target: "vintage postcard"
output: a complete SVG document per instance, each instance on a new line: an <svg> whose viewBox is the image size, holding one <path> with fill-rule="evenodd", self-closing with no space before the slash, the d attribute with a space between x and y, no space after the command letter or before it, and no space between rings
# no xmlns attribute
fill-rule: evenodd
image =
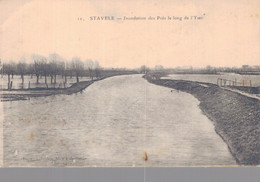
<svg viewBox="0 0 260 182"><path fill-rule="evenodd" d="M143 167L256 166L260 166L260 13L260 0L221 0L217 1L203 0L140 0L136 1L116 0L107 1L81 0L0 0L0 167Z"/></svg>

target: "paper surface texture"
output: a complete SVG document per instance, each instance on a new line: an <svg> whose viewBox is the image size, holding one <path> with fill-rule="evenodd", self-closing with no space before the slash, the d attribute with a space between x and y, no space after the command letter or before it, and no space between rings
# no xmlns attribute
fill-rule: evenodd
<svg viewBox="0 0 260 182"><path fill-rule="evenodd" d="M0 166L6 167L153 167L246 166L258 166L260 162L260 25L259 17L260 7L260 0L232 0L228 1L192 0L165 0L161 1L149 0L132 1L118 0L107 1L77 0L2 0L0 4L0 100Z"/></svg>

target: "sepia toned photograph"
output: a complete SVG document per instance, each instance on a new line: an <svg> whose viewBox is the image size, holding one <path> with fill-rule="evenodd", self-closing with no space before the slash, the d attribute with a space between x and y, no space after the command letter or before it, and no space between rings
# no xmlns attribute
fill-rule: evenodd
<svg viewBox="0 0 260 182"><path fill-rule="evenodd" d="M191 0L145 0L135 1L115 0L109 1L76 0L0 0L0 167L225 167L260 166L260 20L260 0L233 0L227 1Z"/></svg>

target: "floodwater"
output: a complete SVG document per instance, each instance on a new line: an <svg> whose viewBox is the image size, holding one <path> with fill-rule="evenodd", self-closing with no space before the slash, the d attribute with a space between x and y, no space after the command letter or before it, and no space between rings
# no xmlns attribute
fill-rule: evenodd
<svg viewBox="0 0 260 182"><path fill-rule="evenodd" d="M4 166L11 166L95 166L102 167L109 166L113 167L122 166L197 166L232 165L236 164L223 140L216 134L213 124L201 111L198 106L199 101L191 95L183 92L172 91L168 88L150 84L140 75L128 75L126 76L117 76L98 81L87 88L81 93L70 95L64 95L34 98L30 100L8 102L4 102ZM146 151L148 160L144 161L143 156Z"/></svg>
<svg viewBox="0 0 260 182"><path fill-rule="evenodd" d="M250 86L250 82L251 80L251 85L255 87L259 87L260 85L260 75L243 75L232 73L222 73L218 75L210 74L173 74L166 77L164 78L170 79L181 80L185 80L203 82L208 83L217 84L217 82L218 78L225 79L233 81L236 81L238 87L239 86L243 86L243 80L244 82L244 86ZM228 80L227 85L231 84L230 83ZM231 83L232 85L232 82Z"/></svg>
<svg viewBox="0 0 260 182"><path fill-rule="evenodd" d="M13 79L11 75L10 77L10 81L12 81L12 89L20 89L37 88L35 87L42 88L46 88L45 79L45 77L39 77L39 82L40 83L36 84L36 76L30 77L32 76L25 75L24 78L24 82L22 85L22 80L20 76L19 75L15 75L14 74ZM61 78L63 77L59 75L57 75L56 80L56 84L52 83L51 85L51 77L49 76L47 76L47 80L48 88L62 88L71 86L72 84L76 82L76 78L74 77L70 78L70 76L67 76L67 82L64 86L65 77ZM3 76L3 78L1 74L0 79L0 89L8 89L8 76L6 75ZM79 80L82 81L87 81L92 80L88 77L79 77ZM53 77L53 81L54 83L54 79Z"/></svg>

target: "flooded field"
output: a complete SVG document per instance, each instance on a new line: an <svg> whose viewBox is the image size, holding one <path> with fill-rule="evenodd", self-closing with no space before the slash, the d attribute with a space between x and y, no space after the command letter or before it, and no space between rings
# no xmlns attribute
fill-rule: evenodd
<svg viewBox="0 0 260 182"><path fill-rule="evenodd" d="M30 77L32 76L24 76L24 82L22 85L22 81L21 76L15 75L14 74L13 79L11 75L10 77L10 81L12 81L12 88L15 89L20 89L24 88L25 89L29 88L29 84L30 86L30 88L34 88L38 87L42 88L46 88L45 79L45 77L44 76L39 78L39 84L36 84L36 76ZM59 75L57 75L56 80L56 84L54 84L54 78L53 80L53 84L51 84L51 77L49 76L48 75L47 80L48 88L64 88L64 85L65 77L61 78L63 77ZM6 75L5 74L2 78L0 75L0 89L8 89L8 76ZM76 83L76 79L75 77L69 78L71 77L67 76L67 82L65 85L65 87L69 87L70 86L74 83ZM80 77L79 80L81 81L85 81L92 80L88 77Z"/></svg>
<svg viewBox="0 0 260 182"><path fill-rule="evenodd" d="M119 166L187 166L232 165L236 164L223 140L216 134L213 124L201 111L198 106L199 101L191 95L183 92L172 91L168 88L154 85L149 83L139 75L129 75L112 77L93 83L81 93L74 94L35 98L28 100L3 103L4 111L4 166L110 166L114 167ZM149 160L144 161L143 156L146 151Z"/></svg>
<svg viewBox="0 0 260 182"><path fill-rule="evenodd" d="M181 80L185 80L203 82L208 83L217 84L217 80L218 78L230 80L235 81L236 79L238 86L242 86L243 80L244 80L245 87L246 86L250 86L250 79L251 81L252 86L259 87L260 85L260 75L243 75L232 73L223 73L219 75L205 74L173 74L166 77L164 78L170 79Z"/></svg>

